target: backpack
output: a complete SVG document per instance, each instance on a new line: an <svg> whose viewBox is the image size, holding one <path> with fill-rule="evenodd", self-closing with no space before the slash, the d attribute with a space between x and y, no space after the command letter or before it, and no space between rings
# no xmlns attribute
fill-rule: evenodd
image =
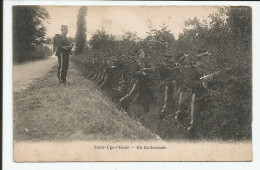
<svg viewBox="0 0 260 170"><path fill-rule="evenodd" d="M61 36L59 34L55 34L54 39L53 48L53 52L56 52L56 56L60 55L58 54L59 52L58 47L60 46L61 42Z"/></svg>

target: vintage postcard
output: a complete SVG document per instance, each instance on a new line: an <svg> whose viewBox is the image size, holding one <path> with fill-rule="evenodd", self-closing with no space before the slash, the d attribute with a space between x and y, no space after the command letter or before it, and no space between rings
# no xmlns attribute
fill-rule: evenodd
<svg viewBox="0 0 260 170"><path fill-rule="evenodd" d="M13 161L18 162L94 161L253 161L252 147L252 8L248 6L76 6L12 5L13 62Z"/></svg>

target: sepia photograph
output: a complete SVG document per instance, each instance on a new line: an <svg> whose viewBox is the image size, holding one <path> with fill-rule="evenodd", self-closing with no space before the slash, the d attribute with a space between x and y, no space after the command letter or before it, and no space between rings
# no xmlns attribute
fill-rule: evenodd
<svg viewBox="0 0 260 170"><path fill-rule="evenodd" d="M103 6L13 5L12 9L13 111L13 158L15 162L98 161L253 161L252 147L252 10L251 6L126 6Z"/></svg>

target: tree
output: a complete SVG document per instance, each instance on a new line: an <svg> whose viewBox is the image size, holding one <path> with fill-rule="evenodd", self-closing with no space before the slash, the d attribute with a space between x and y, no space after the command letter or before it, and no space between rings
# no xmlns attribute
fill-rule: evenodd
<svg viewBox="0 0 260 170"><path fill-rule="evenodd" d="M86 19L87 11L87 7L81 7L79 10L77 18L77 24L76 41L76 49L75 53L78 54L83 52L85 48L86 42Z"/></svg>
<svg viewBox="0 0 260 170"><path fill-rule="evenodd" d="M146 52L151 56L151 60L154 62L157 62L161 60L166 51L170 49L172 50L175 42L175 38L173 32L172 34L166 25L162 25L159 29L150 28L150 32L149 30L148 35L144 40L143 43L146 44Z"/></svg>
<svg viewBox="0 0 260 170"><path fill-rule="evenodd" d="M97 30L95 34L93 34L89 42L93 50L100 50L106 46L108 44L105 42L109 42L110 40L114 40L112 36L112 35L106 33L104 29L100 30Z"/></svg>
<svg viewBox="0 0 260 170"><path fill-rule="evenodd" d="M232 32L232 35L235 40L242 46L242 45L246 47L244 50L250 50L251 48L251 44L252 38L251 40L252 28L252 11L251 7L247 7L241 6L239 7L232 7L228 8L227 13L228 18L227 19L227 24Z"/></svg>
<svg viewBox="0 0 260 170"><path fill-rule="evenodd" d="M90 42L89 40L90 45L92 48L94 50L109 54L110 53L112 52L109 50L113 50L115 39L115 37L110 34L106 33L104 29L100 30L97 30L95 34L92 36Z"/></svg>
<svg viewBox="0 0 260 170"><path fill-rule="evenodd" d="M45 8L37 6L14 6L13 9L13 52L14 60L20 62L30 59L30 56L31 52L44 42L44 38L46 33L46 29L42 22L44 20L48 19L49 15Z"/></svg>

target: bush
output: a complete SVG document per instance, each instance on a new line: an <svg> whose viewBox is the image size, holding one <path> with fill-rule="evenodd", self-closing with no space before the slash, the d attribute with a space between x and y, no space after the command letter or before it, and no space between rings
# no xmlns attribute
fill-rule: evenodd
<svg viewBox="0 0 260 170"><path fill-rule="evenodd" d="M52 51L49 47L41 45L39 46L34 50L29 53L29 60L42 59L46 58L47 57L52 55Z"/></svg>

